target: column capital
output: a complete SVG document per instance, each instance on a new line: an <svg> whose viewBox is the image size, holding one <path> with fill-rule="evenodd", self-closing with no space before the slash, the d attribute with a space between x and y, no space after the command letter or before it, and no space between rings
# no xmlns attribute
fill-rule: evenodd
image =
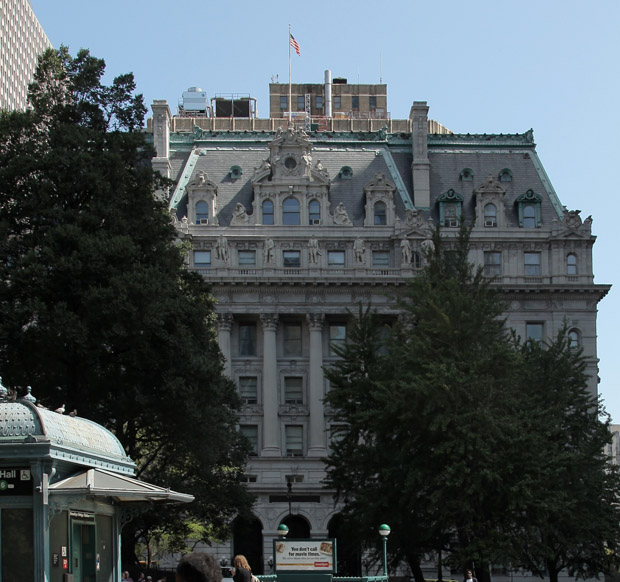
<svg viewBox="0 0 620 582"><path fill-rule="evenodd" d="M323 327L324 321L324 313L307 313L306 317L310 330L321 331Z"/></svg>
<svg viewBox="0 0 620 582"><path fill-rule="evenodd" d="M232 313L219 313L215 316L217 317L217 322L218 330L223 331L230 331L232 326L233 318Z"/></svg>
<svg viewBox="0 0 620 582"><path fill-rule="evenodd" d="M276 313L265 313L260 315L261 324L264 330L276 331L279 319L279 315Z"/></svg>

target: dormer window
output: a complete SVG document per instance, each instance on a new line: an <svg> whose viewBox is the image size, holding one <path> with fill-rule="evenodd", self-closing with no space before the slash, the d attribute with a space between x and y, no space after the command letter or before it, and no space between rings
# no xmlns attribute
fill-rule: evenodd
<svg viewBox="0 0 620 582"><path fill-rule="evenodd" d="M340 170L339 175L341 179L352 179L353 175L353 172L350 166L343 166Z"/></svg>
<svg viewBox="0 0 620 582"><path fill-rule="evenodd" d="M209 214L208 204L203 200L201 200L196 203L195 207L195 211L196 223L198 225L204 224L208 224Z"/></svg>
<svg viewBox="0 0 620 582"><path fill-rule="evenodd" d="M387 209L386 205L383 201L379 201L374 204L373 210L374 212L374 225L387 225Z"/></svg>
<svg viewBox="0 0 620 582"><path fill-rule="evenodd" d="M474 174L472 169L468 168L466 168L461 171L460 176L461 181L465 182L466 181L473 181Z"/></svg>
<svg viewBox="0 0 620 582"><path fill-rule="evenodd" d="M519 221L519 226L528 229L541 227L541 209L542 197L534 192L531 188L523 194L516 199L516 204L518 205Z"/></svg>
<svg viewBox="0 0 620 582"><path fill-rule="evenodd" d="M503 168L499 173L499 181L502 182L511 182L512 180L512 171L507 168Z"/></svg>
<svg viewBox="0 0 620 582"><path fill-rule="evenodd" d="M274 225L274 203L270 200L265 200L262 205L262 225Z"/></svg>
<svg viewBox="0 0 620 582"><path fill-rule="evenodd" d="M229 173L230 177L234 180L240 178L242 174L242 170L240 166L236 165L234 165L230 168Z"/></svg>
<svg viewBox="0 0 620 582"><path fill-rule="evenodd" d="M300 208L299 201L293 197L289 197L284 200L282 208L282 223L285 225L300 225Z"/></svg>
<svg viewBox="0 0 620 582"><path fill-rule="evenodd" d="M309 221L309 225L319 225L321 216L320 215L320 204L318 200L311 200L308 205Z"/></svg>
<svg viewBox="0 0 620 582"><path fill-rule="evenodd" d="M490 203L485 205L484 210L484 227L489 228L493 228L497 227L497 209L494 203Z"/></svg>
<svg viewBox="0 0 620 582"><path fill-rule="evenodd" d="M452 189L450 189L438 198L440 218L440 223L442 226L452 228L460 226L463 197Z"/></svg>

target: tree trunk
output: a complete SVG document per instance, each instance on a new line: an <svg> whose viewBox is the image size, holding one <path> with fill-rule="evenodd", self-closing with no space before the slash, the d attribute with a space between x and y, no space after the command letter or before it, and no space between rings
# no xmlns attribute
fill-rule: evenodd
<svg viewBox="0 0 620 582"><path fill-rule="evenodd" d="M549 579L549 582L558 582L559 571L556 567L554 563L550 562L547 562L547 567Z"/></svg>
<svg viewBox="0 0 620 582"><path fill-rule="evenodd" d="M424 576L420 564L420 560L418 554L412 554L406 553L406 558L413 575L415 582L425 582Z"/></svg>

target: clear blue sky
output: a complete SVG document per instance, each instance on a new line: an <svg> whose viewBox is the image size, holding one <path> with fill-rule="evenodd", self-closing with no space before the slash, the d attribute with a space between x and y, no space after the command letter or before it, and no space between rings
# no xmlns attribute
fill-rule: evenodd
<svg viewBox="0 0 620 582"><path fill-rule="evenodd" d="M325 69L352 82L377 83L381 78L388 86L388 108L393 118L407 118L413 100L427 100L431 117L458 133L515 133L533 128L538 152L562 203L570 209L580 209L582 218L593 215L595 282L615 285L599 306L598 345L602 398L615 423L620 423L620 360L614 349L620 323L620 265L614 247L618 245L620 230L618 183L612 182L619 168L620 90L620 4L617 0L524 2L513 0L448 0L438 1L398 0L373 3L346 0L313 2L173 0L30 0L34 10L54 46L67 45L73 54L81 47L106 60L109 77L132 71L148 105L155 99L167 99L174 114L182 92L191 86L199 86L209 94L242 93L258 98L258 116L268 116L268 85L272 76L279 75L280 82L288 82L288 24L301 47L301 57L293 56L293 82L322 83Z"/></svg>

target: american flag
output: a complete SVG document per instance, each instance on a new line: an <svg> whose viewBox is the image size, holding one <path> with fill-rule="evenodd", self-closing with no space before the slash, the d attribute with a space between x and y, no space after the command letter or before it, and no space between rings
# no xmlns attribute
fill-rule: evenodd
<svg viewBox="0 0 620 582"><path fill-rule="evenodd" d="M294 49L297 55L300 56L300 48L298 43L295 39L292 34L289 33L290 39L290 47L291 45Z"/></svg>

